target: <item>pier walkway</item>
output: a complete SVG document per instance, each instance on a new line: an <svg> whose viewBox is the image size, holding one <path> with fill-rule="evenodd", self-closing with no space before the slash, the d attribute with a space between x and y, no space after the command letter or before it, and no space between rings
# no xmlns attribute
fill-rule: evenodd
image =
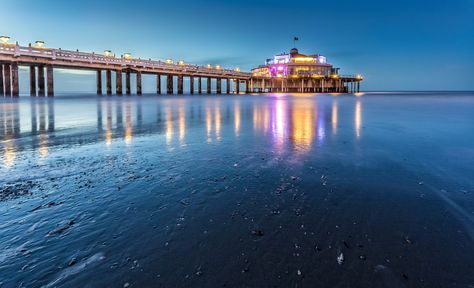
<svg viewBox="0 0 474 288"><path fill-rule="evenodd" d="M240 93L241 84L245 84L245 91L250 92L249 81L252 74L243 72L238 69L225 69L218 66L203 66L186 64L182 61L175 63L170 60L164 61L136 58L127 53L118 58L107 50L103 54L48 48L42 46L40 41L40 45L23 47L17 44L0 43L0 96L19 97L19 81L18 66L27 66L30 70L30 96L54 96L54 75L53 70L56 68L69 69L92 70L97 72L97 94L102 96L102 71L105 71L106 95L112 95L112 73L115 73L116 81L115 94L120 95L124 94L131 95L131 73L136 74L136 91L137 95L142 95L142 74L149 74L156 75L156 94L162 94L161 77L166 77L166 94L173 94L175 82L177 86L177 93L183 95L184 77L189 77L190 93L211 93L211 79L216 79L215 90L217 94L222 93L222 80L227 81L226 93ZM206 92L202 88L202 80L207 81ZM125 91L123 91L123 78L125 78ZM197 90L195 84L197 80ZM176 76L177 81L173 80Z"/></svg>

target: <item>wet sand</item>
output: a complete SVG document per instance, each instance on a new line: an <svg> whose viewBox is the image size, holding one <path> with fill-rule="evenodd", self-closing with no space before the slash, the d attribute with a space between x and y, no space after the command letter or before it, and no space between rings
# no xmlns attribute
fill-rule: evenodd
<svg viewBox="0 0 474 288"><path fill-rule="evenodd" d="M95 97L70 95L53 99L0 99L0 287L387 287L474 287L474 167L474 93L373 93L361 95L288 95Z"/></svg>

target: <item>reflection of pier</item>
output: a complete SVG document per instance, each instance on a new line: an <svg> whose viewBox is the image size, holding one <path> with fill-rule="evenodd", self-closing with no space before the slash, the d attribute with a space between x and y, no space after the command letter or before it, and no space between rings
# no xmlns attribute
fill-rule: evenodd
<svg viewBox="0 0 474 288"><path fill-rule="evenodd" d="M276 99L268 104L262 105L254 105L253 110L253 128L270 136L277 151L281 151L285 149L286 145L290 144L295 151L300 153L309 151L315 143L323 143L329 135L337 135L340 121L351 121L347 124L354 127L354 135L357 139L361 137L362 120L362 105L360 100L357 100L354 105L353 116L345 115L340 115L337 96L329 102L325 101L316 101L310 98L290 102L283 99Z"/></svg>
<svg viewBox="0 0 474 288"><path fill-rule="evenodd" d="M314 97L305 97L289 100L276 97L269 101L261 102L252 97L224 101L220 99L201 101L190 101L185 98L174 99L166 98L155 99L139 98L129 100L109 98L98 98L89 101L77 116L78 121L74 120L74 128L69 128L70 118L67 105L53 99L43 98L34 98L27 101L5 100L0 107L0 134L1 144L0 153L4 158L4 166L9 167L13 164L19 149L36 151L40 159L47 157L56 146L84 145L98 143L118 147L133 145L133 139L141 135L157 135L161 142L155 144L175 148L188 143L217 143L231 139L247 139L251 135L257 139L266 140L279 152L290 151L298 153L307 153L316 145L320 146L339 137L353 137L357 140L363 136L363 112L361 99L356 99L352 106L341 110L338 97L321 97L316 102Z"/></svg>
<svg viewBox="0 0 474 288"><path fill-rule="evenodd" d="M25 47L4 42L0 46L0 94L14 97L19 96L19 81L18 66L27 66L30 70L30 96L37 96L54 95L54 68L81 69L97 71L97 94L101 95L103 91L102 82L102 71L105 71L107 95L113 95L112 78L112 71L115 75L115 92L118 96L123 94L123 79L125 79L125 95L131 95L131 73L136 74L136 95L142 95L142 74L156 75L156 94L162 94L161 78L166 78L166 94L174 94L174 78L177 84L177 94L183 94L184 78L189 78L189 94L200 93L211 94L211 79L215 79L215 90L217 94L222 94L222 81L225 80L227 85L226 93L230 95L231 92L240 93L241 84L244 83L247 91L249 90L249 85L250 74L242 72L238 69L225 69L218 66L202 66L187 64L182 61L175 63L171 60L163 61L148 60L132 57L128 52L119 58L109 51L105 51L104 54L88 53L43 47L44 42L39 42L34 46ZM202 81L206 82L206 91L202 91ZM46 71L46 88L45 85L45 69Z"/></svg>

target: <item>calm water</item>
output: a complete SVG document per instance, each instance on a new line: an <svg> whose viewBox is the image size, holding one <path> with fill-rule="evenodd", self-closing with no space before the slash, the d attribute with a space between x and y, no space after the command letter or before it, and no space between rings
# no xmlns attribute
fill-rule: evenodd
<svg viewBox="0 0 474 288"><path fill-rule="evenodd" d="M361 95L289 95L96 97L92 96L60 97L49 99L0 99L0 287L377 287L474 287L474 97L472 93L374 94Z"/></svg>

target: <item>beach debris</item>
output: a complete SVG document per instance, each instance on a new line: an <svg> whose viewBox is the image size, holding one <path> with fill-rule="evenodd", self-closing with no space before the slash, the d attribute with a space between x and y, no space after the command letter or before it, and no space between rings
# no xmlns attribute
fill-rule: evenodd
<svg viewBox="0 0 474 288"><path fill-rule="evenodd" d="M366 260L366 256L364 255L360 255L359 258L360 260L364 260L365 261Z"/></svg>
<svg viewBox="0 0 474 288"><path fill-rule="evenodd" d="M74 220L70 220L65 224L58 227L48 232L48 236L52 236L55 235L60 234L68 229L73 225L75 224L75 222Z"/></svg>
<svg viewBox="0 0 474 288"><path fill-rule="evenodd" d="M200 265L197 269L195 274L197 275L195 276L202 276L203 274L201 267Z"/></svg>
<svg viewBox="0 0 474 288"><path fill-rule="evenodd" d="M300 276L302 275L302 273L298 268L297 273L297 275Z"/></svg>
<svg viewBox="0 0 474 288"><path fill-rule="evenodd" d="M127 283L124 283L123 287L126 288L130 287L130 283L129 282L125 282Z"/></svg>
<svg viewBox="0 0 474 288"><path fill-rule="evenodd" d="M349 244L344 240L343 242L344 246L348 249L350 249Z"/></svg>
<svg viewBox="0 0 474 288"><path fill-rule="evenodd" d="M137 268L141 266L140 265L138 261L139 260L134 260L131 267L132 270Z"/></svg>
<svg viewBox="0 0 474 288"><path fill-rule="evenodd" d="M60 205L64 203L62 201L60 202L56 202L53 201L49 202L45 204L40 205L36 207L29 211L32 212L45 208L47 208Z"/></svg>
<svg viewBox="0 0 474 288"><path fill-rule="evenodd" d="M405 242L409 244L413 244L413 242L407 235L405 238Z"/></svg>
<svg viewBox="0 0 474 288"><path fill-rule="evenodd" d="M253 231L252 229L252 235L261 237L262 235L263 237L264 233L262 230L258 229L254 229Z"/></svg>
<svg viewBox="0 0 474 288"><path fill-rule="evenodd" d="M68 266L72 266L76 264L77 263L77 259L78 258L74 257L69 261Z"/></svg>
<svg viewBox="0 0 474 288"><path fill-rule="evenodd" d="M32 182L34 181L26 181L28 182L24 182L11 184L0 185L0 201L4 201L12 199L23 196L32 195L32 191L31 190L37 186L39 185L35 183Z"/></svg>
<svg viewBox="0 0 474 288"><path fill-rule="evenodd" d="M337 263L340 265L342 265L344 261L344 256L342 252L337 256Z"/></svg>

